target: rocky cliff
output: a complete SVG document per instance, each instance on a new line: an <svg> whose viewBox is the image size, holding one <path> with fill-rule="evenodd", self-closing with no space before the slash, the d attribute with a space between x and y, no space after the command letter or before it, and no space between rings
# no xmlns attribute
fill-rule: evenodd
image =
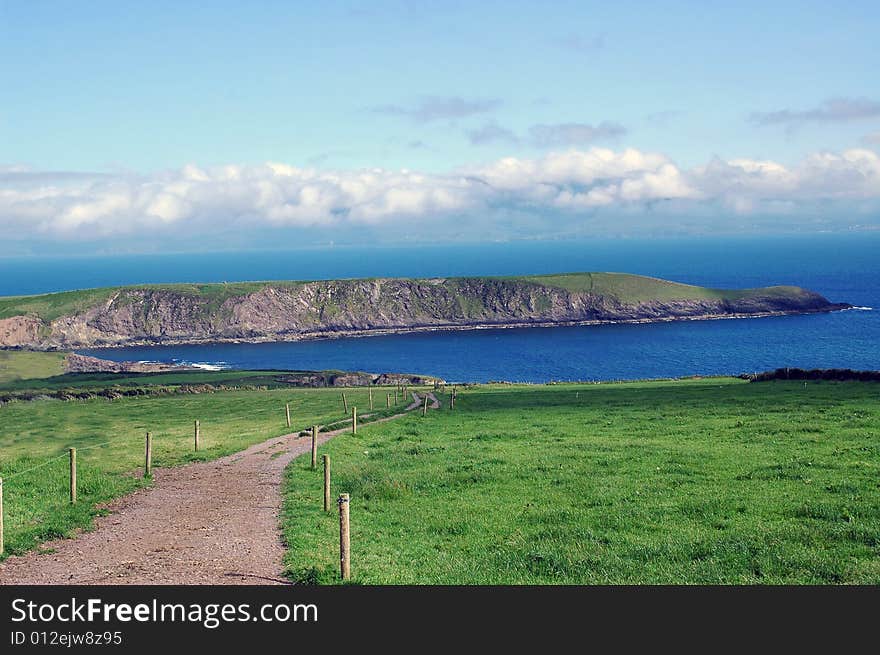
<svg viewBox="0 0 880 655"><path fill-rule="evenodd" d="M714 290L624 274L575 274L526 278L379 279L292 282L243 283L236 285L181 285L128 287L15 298L0 299L0 348L67 349L87 347L215 342L293 340L433 329L466 329L489 327L569 325L611 322L638 322L834 311L850 305L830 302L820 295L794 286L732 291Z"/></svg>

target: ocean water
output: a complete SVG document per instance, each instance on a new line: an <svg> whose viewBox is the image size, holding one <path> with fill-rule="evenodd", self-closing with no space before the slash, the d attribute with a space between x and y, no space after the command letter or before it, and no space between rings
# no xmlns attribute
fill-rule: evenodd
<svg viewBox="0 0 880 655"><path fill-rule="evenodd" d="M205 345L81 350L106 359L177 362L236 368L349 369L431 374L458 381L489 381L605 380L738 373L787 366L880 369L880 310L880 269L880 233L740 238L707 238L526 242L472 245L371 248L344 247L278 252L76 258L0 258L0 296L129 283L395 276L502 275L581 271L620 271L656 276L692 284L724 288L741 288L790 283L817 291L833 301L848 302L864 309L827 314L771 318L555 328L505 329L427 333L291 343Z"/></svg>

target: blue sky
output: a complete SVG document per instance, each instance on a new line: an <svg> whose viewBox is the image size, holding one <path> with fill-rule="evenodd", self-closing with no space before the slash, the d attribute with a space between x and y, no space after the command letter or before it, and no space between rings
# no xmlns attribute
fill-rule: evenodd
<svg viewBox="0 0 880 655"><path fill-rule="evenodd" d="M10 240L134 241L156 221L162 234L194 233L219 214L229 243L243 228L268 234L281 230L321 242L341 221L366 234L383 226L399 234L395 221L446 215L477 224L474 234L516 238L598 229L625 215L632 231L658 226L646 215L665 202L678 230L717 230L726 213L752 212L763 228L805 229L819 220L824 230L833 213L836 227L877 226L877 163L870 158L880 147L880 5L874 2L741 2L715 8L704 2L241 3L1 2L0 11L0 187L15 195L15 204L0 205L0 228ZM594 150L643 153L650 161L558 177L557 155ZM365 195L339 192L339 181L375 169L424 173L430 180L383 179L378 190L365 192L376 206L360 211ZM229 165L251 186L229 192L263 194L229 209L202 201L196 186L229 182ZM499 178L496 165L507 158L533 163L527 174L545 186L528 189ZM337 173L335 180L320 179L322 200L303 200L303 170ZM712 177L704 169L715 161L739 168L748 186L741 199L723 171ZM463 175L493 184L492 197L460 188L449 178ZM681 180L659 186L649 176L673 177L653 155L673 164ZM290 167L275 192L264 191L281 173L265 169L267 161ZM618 186L570 201L608 178ZM798 179L776 177L761 161L771 161ZM839 158L819 171L814 164L825 152ZM625 193L622 186L633 179L640 191ZM163 184L162 199L143 199Z"/></svg>

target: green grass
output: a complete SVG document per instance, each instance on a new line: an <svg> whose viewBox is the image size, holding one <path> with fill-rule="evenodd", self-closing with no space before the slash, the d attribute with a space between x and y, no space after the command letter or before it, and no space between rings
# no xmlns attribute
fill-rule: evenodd
<svg viewBox="0 0 880 655"><path fill-rule="evenodd" d="M79 313L108 300L115 293L122 293L118 302L125 302L125 293L133 291L170 291L186 296L197 297L204 300L206 313L214 312L229 298L245 295L258 291L270 283L264 282L236 282L232 283L194 284L187 283L140 285L77 290L29 296L16 296L0 297L0 319L24 315L35 315L48 323L60 317ZM296 282L272 282L273 286L295 287L302 283Z"/></svg>
<svg viewBox="0 0 880 655"><path fill-rule="evenodd" d="M561 288L574 292L589 292L595 295L612 296L624 303L634 303L651 301L692 300L736 300L754 296L793 296L803 292L798 287L784 286L739 290L714 289L678 283L656 278L620 273L573 273L571 274L531 276L518 279L534 282L545 286Z"/></svg>
<svg viewBox="0 0 880 655"><path fill-rule="evenodd" d="M0 389L10 383L38 378L46 378L63 374L63 366L66 353L51 352L7 351L0 350Z"/></svg>
<svg viewBox="0 0 880 655"><path fill-rule="evenodd" d="M783 584L880 584L880 409L877 383L770 382L749 384L732 378L703 380L592 385L488 386L460 392L455 411L442 410L363 428L357 436L344 435L323 446L333 462L333 494L351 493L353 583L371 584L571 584L640 583ZM287 469L284 494L284 534L290 548L285 563L293 580L309 583L338 583L338 516L321 511L321 477L298 458Z"/></svg>
<svg viewBox="0 0 880 655"><path fill-rule="evenodd" d="M98 289L77 290L32 296L22 296L0 297L0 319L23 315L35 315L47 322L63 316L78 313L108 299L119 288L102 288Z"/></svg>
<svg viewBox="0 0 880 655"><path fill-rule="evenodd" d="M205 393L76 401L49 400L0 404L0 475L4 480L4 503L6 554L22 553L53 537L69 535L77 528L87 528L101 504L140 487L144 481L133 473L143 465L144 435L147 430L153 434L153 466L170 466L218 457L290 431L285 426L284 404L290 402L293 430L345 419L339 389L282 389L240 390ZM68 475L67 448L78 448L79 503L72 508L68 503ZM368 412L367 388L344 389L350 405L358 406L361 414ZM201 450L193 453L193 420L201 420ZM384 389L373 392L378 416L384 414ZM244 379L266 375L262 373L235 372ZM196 373L188 375L211 378L217 375Z"/></svg>

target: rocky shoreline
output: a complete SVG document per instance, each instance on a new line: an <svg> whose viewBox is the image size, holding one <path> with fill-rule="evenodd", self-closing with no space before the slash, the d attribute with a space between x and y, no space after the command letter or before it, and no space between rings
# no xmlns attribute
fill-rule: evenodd
<svg viewBox="0 0 880 655"><path fill-rule="evenodd" d="M169 364L154 362L143 362L127 361L119 362L73 353L69 353L65 359L64 364L65 373L155 373L199 370L197 367L183 365Z"/></svg>
<svg viewBox="0 0 880 655"><path fill-rule="evenodd" d="M350 338L364 338L419 333L505 329L544 328L610 325L667 323L674 322L753 319L844 311L853 308L846 304L837 304L831 308L725 314L709 314L690 316L679 316L607 320L531 321L500 323L459 324L376 328L361 330L342 330L279 334L262 337L213 337L204 339L170 338L131 340L124 343L93 344L91 348L110 349L145 346L165 346L231 344L248 344L328 340ZM128 364L150 366L139 362L125 362ZM59 350L62 348L47 348L45 350ZM38 347L31 350L43 350Z"/></svg>

